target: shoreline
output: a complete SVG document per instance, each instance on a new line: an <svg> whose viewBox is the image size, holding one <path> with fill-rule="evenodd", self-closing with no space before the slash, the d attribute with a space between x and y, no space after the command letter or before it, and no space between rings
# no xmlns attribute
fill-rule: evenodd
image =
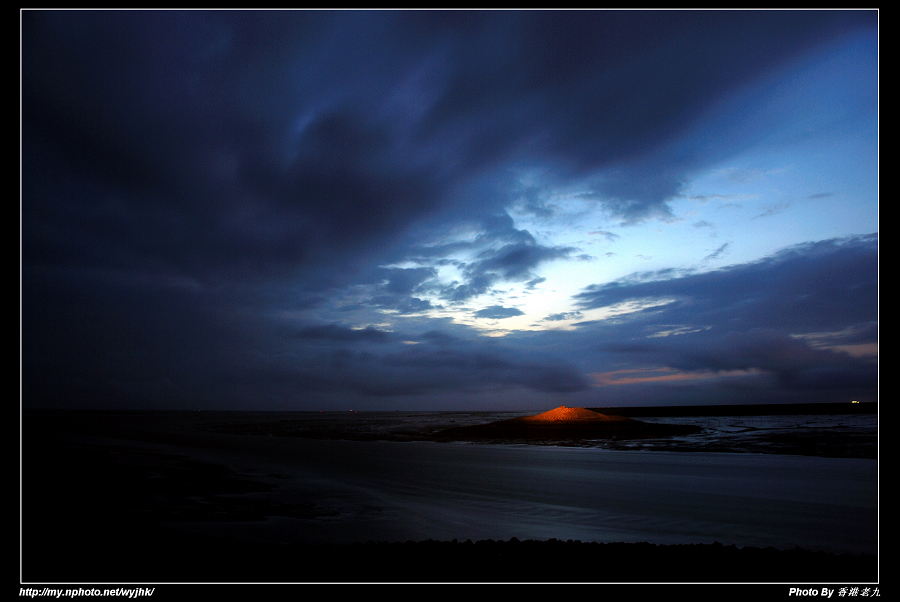
<svg viewBox="0 0 900 602"><path fill-rule="evenodd" d="M816 403L770 404L718 405L643 406L619 407L620 406L588 407L587 409L602 413L615 414L628 417L669 417L734 416L766 416L809 415L874 415L878 413L878 402L867 402L865 403Z"/></svg>

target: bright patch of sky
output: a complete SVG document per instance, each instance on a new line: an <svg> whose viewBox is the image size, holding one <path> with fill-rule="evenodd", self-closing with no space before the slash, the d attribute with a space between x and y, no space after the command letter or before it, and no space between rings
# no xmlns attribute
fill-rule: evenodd
<svg viewBox="0 0 900 602"><path fill-rule="evenodd" d="M572 297L589 285L665 270L669 276L680 271L704 271L752 261L799 242L857 235L877 231L877 187L870 170L854 169L856 162L871 161L871 141L845 135L830 146L815 146L805 143L750 152L697 174L669 204L673 217L669 221L651 220L624 226L608 216L601 203L571 190L549 195L543 206L547 213L537 213L518 201L507 209L517 229L530 232L541 246L577 248L569 257L543 263L533 270L535 278L525 282L507 282L459 307L448 305L425 313L475 327L487 334L502 335L514 330L566 329L579 322L602 319L666 301L654 300L617 307L578 311ZM522 314L494 319L476 316L478 310L497 305L520 310ZM438 279L448 283L463 277L455 265L439 266ZM470 261L479 251L473 248L468 255L459 252L446 258L461 262ZM457 241L474 242L475 236L470 232Z"/></svg>
<svg viewBox="0 0 900 602"><path fill-rule="evenodd" d="M667 301L651 300L618 307L579 311L571 297L589 285L665 270L669 278L680 271L704 271L755 260L801 242L877 232L877 170L877 116L864 108L874 98L876 77L869 58L875 51L876 39L856 39L830 53L809 55L740 93L711 113L708 121L679 140L674 151L702 153L706 137L732 137L731 156L698 169L684 184L680 195L667 200L672 214L665 219L650 219L627 225L608 213L601 199L576 186L566 189L542 189L540 173L524 173L518 182L526 192L507 207L516 229L530 233L541 246L574 248L566 257L540 263L528 281L507 281L459 306L444 304L442 310L425 312L473 326L487 334L504 334L514 330L566 329L581 321L601 319ZM438 278L446 282L463 278L451 264L439 268ZM468 262L485 248L475 245L464 254L448 255L446 259ZM491 307L513 308L506 317L478 316L479 311ZM455 241L473 243L478 234L470 232Z"/></svg>
<svg viewBox="0 0 900 602"><path fill-rule="evenodd" d="M683 179L678 193L658 202L656 211L628 221L598 192L590 177L571 183L554 180L550 168L509 169L509 203L504 207L512 226L496 231L476 221L449 222L419 238L417 247L426 251L382 268L431 268L435 273L413 293L422 306L417 312L382 306L375 316L362 300L376 293L376 285L357 285L343 295L341 322L388 327L394 319L437 318L472 327L484 335L499 336L522 330L571 329L580 322L603 319L669 302L665 299L635 300L612 307L584 310L575 305L574 296L589 286L621 280L669 278L754 261L793 244L877 232L877 145L877 69L877 38L862 35L830 49L810 52L721 100L640 168L652 171L652 165L682 164ZM548 252L517 272L496 265L488 281L474 266L524 239L527 247ZM630 170L625 172L652 182L657 174Z"/></svg>

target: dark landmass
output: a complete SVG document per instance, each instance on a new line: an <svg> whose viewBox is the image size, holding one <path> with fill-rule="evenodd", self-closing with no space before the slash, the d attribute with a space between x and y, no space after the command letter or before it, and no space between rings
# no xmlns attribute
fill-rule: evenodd
<svg viewBox="0 0 900 602"><path fill-rule="evenodd" d="M700 432L702 428L691 425L682 425L647 423L622 416L602 413L582 408L568 408L563 406L535 416L520 417L484 424L449 428L435 434L434 439L438 441L533 441L554 442L583 439L636 439L686 435Z"/></svg>
<svg viewBox="0 0 900 602"><path fill-rule="evenodd" d="M878 403L803 403L801 404L773 404L664 406L606 407L587 408L596 412L631 417L678 417L701 416L769 416L804 415L829 415L878 414Z"/></svg>

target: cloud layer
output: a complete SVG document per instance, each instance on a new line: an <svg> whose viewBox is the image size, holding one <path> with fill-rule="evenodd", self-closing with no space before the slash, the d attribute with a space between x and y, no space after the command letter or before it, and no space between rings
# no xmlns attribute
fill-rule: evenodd
<svg viewBox="0 0 900 602"><path fill-rule="evenodd" d="M758 260L710 271L663 270L610 279L601 275L571 297L570 309L533 315L533 324L565 324L569 330L510 332L501 340L471 326L482 319L508 325L530 315L523 298L537 299L559 286L546 269L560 264L600 264L578 239L547 234L565 214L555 190L602 212L607 223L572 223L606 245L623 245L631 226L679 221L674 204L694 176L752 147L833 130L835 123L807 110L801 130L794 115L765 108L778 76L833 48L868 48L877 37L876 11L22 11L22 401L29 406L296 408L343 407L542 407L559 395L590 405L613 389L627 401L711 400L725 389L733 400L818 399L876 394L878 321L877 236L806 240ZM841 102L842 125L877 111L877 81L866 81ZM623 369L709 377L625 382ZM593 318L603 308L652 300L658 304L603 321ZM727 257L735 247L719 239L704 258L709 263ZM841 198L819 189L809 202ZM658 388L676 382L675 397ZM512 219L514 207L531 225Z"/></svg>

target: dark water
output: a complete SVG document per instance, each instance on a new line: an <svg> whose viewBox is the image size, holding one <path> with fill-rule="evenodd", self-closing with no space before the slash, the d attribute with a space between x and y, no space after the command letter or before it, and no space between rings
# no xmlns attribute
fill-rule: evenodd
<svg viewBox="0 0 900 602"><path fill-rule="evenodd" d="M641 418L645 422L694 425L703 428L698 434L669 437L625 440L619 439L586 439L545 444L557 446L573 446L615 450L678 451L696 451L804 455L831 457L877 458L877 414L823 415L798 415L661 417ZM271 436L368 441L429 441L446 428L482 424L532 414L527 412L303 412L299 413L199 413L194 417L199 427L210 431L252 434Z"/></svg>
<svg viewBox="0 0 900 602"><path fill-rule="evenodd" d="M658 420L703 425L701 434L658 440L618 441L578 441L563 445L439 443L428 439L444 428L514 417L522 413L61 413L25 414L23 427L23 537L30 543L56 537L72 542L101 541L135 532L165 535L167 541L215 540L283 546L438 540L575 540L587 542L648 542L661 545L722 543L726 545L816 550L837 554L877 554L879 539L878 506L877 417L873 416L696 417ZM45 546L35 546L32 558L47 553Z"/></svg>
<svg viewBox="0 0 900 602"><path fill-rule="evenodd" d="M769 455L609 451L579 448L336 441L276 440L269 449L281 459L282 495L311 499L335 513L312 522L286 518L272 518L267 525L233 525L235 535L258 536L286 543L294 541L326 542L493 539L578 539L586 541L647 541L660 544L721 542L788 549L798 546L835 552L875 553L877 475L873 460Z"/></svg>

